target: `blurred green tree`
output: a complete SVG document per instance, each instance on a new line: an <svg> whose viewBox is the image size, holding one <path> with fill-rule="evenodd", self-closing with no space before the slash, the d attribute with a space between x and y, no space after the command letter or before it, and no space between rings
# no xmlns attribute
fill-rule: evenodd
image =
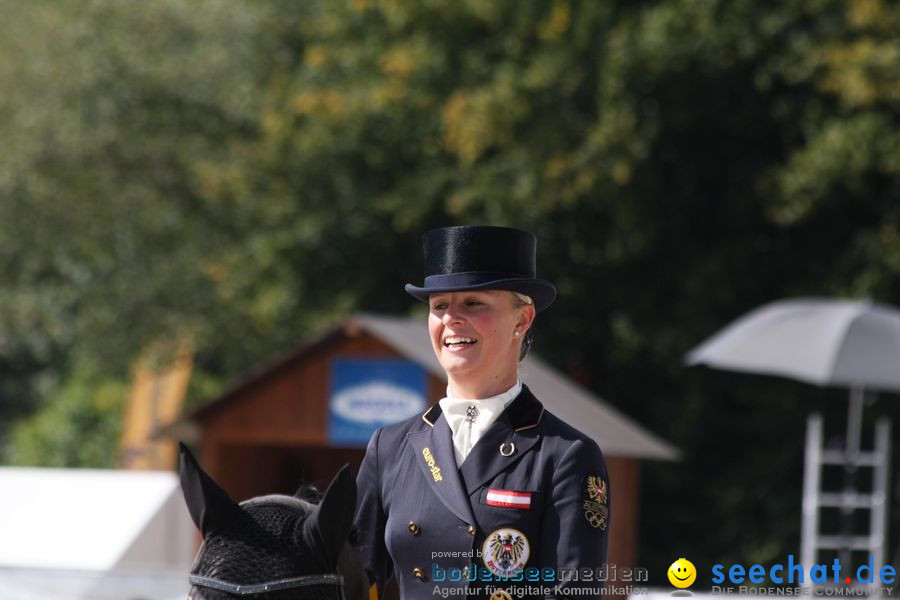
<svg viewBox="0 0 900 600"><path fill-rule="evenodd" d="M679 465L647 465L642 513L642 562L661 574L675 556L687 555L697 565L730 560L772 562L797 549L803 416L823 399L833 423L843 418L842 396L781 382L683 370L681 358L689 348L744 311L775 298L801 294L867 296L889 303L900 299L900 37L900 5L882 0L789 0L773 5L742 1L577 2L564 0L368 0L248 3L203 2L37 2L0 4L0 138L11 151L0 155L0 374L6 421L39 403L58 415L84 360L103 366L101 380L125 378L128 365L148 343L189 331L198 346L197 369L205 391L236 376L354 310L406 311L411 304L400 284L420 279L419 234L432 225L483 222L527 227L541 238L539 271L558 285L561 299L538 322L538 353L683 449Z"/></svg>
<svg viewBox="0 0 900 600"><path fill-rule="evenodd" d="M115 467L120 436L123 400L129 389L122 381L110 378L94 365L80 365L68 371L64 384L52 392L52 400L42 409L18 423L12 434L9 460L16 464L61 467Z"/></svg>

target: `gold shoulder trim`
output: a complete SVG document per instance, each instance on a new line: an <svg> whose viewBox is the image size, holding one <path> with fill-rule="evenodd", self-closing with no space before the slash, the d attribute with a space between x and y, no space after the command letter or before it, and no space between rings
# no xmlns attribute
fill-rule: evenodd
<svg viewBox="0 0 900 600"><path fill-rule="evenodd" d="M430 414L437 404L430 406L422 415L422 420L426 422L429 426L434 427L434 422L428 419Z"/></svg>
<svg viewBox="0 0 900 600"><path fill-rule="evenodd" d="M515 429L516 433L517 432L525 430L538 426L544 413L544 408L542 405L541 410L536 421L532 424L520 427Z"/></svg>

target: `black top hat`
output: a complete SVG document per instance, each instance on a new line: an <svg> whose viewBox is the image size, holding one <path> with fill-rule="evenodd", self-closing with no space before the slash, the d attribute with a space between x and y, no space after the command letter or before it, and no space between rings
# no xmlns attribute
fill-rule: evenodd
<svg viewBox="0 0 900 600"><path fill-rule="evenodd" d="M423 288L406 283L405 290L418 299L427 302L430 293L475 290L506 290L518 292L530 296L534 301L536 310L540 311L548 307L555 299L556 290L553 284L545 280L536 278L536 237L531 233L511 228L491 226L458 226L430 230L423 235L423 243L425 252L426 274Z"/></svg>

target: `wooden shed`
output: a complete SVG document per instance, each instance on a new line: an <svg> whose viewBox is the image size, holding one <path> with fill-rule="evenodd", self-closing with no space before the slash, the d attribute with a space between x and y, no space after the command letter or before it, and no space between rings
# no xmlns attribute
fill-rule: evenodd
<svg viewBox="0 0 900 600"><path fill-rule="evenodd" d="M238 383L208 403L189 411L162 433L166 436L191 439L198 447L201 463L237 500L272 492L292 493L303 479L325 485L345 462L358 469L370 431L377 425L421 412L445 396L446 380L431 347L425 322L408 318L360 314L348 318L343 325L302 346ZM640 460L676 460L677 450L533 355L527 357L520 367L520 376L551 413L576 426L597 441L606 458L615 505L611 524L609 562L620 567L636 567ZM344 420L348 403L354 407L353 414L367 414L372 418L360 428ZM387 373L388 381L364 383L367 377L377 379Z"/></svg>

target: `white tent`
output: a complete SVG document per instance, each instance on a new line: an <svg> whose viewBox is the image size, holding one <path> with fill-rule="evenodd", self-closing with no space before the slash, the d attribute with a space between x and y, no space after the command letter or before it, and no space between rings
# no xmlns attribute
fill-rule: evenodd
<svg viewBox="0 0 900 600"><path fill-rule="evenodd" d="M41 598L48 600L126 599L165 600L184 597L187 590L187 576L196 547L197 537L183 500L176 474L169 472L19 468L0 468L0 597L9 600Z"/></svg>

